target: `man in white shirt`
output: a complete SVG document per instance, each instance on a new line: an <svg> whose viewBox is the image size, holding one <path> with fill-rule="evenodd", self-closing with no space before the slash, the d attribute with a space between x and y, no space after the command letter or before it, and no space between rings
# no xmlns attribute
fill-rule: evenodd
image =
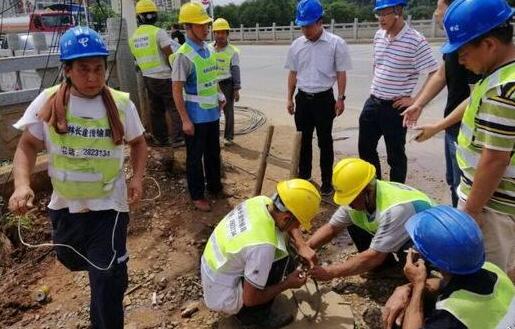
<svg viewBox="0 0 515 329"><path fill-rule="evenodd" d="M303 36L295 40L289 49L285 68L289 70L288 87L287 112L294 116L297 130L302 132L302 141L299 168L299 177L305 179L311 179L312 163L312 145L313 133L316 128L320 152L320 162L322 182L321 187L321 195L330 195L333 191L331 183L334 158L332 131L333 122L334 118L342 114L345 107L346 71L351 68L351 62L346 43L343 39L325 30L322 24L323 8L319 0L301 0L297 7L296 24L302 27ZM335 102L333 91L333 86L336 81L338 86L338 96ZM296 89L295 102L293 99Z"/></svg>
<svg viewBox="0 0 515 329"><path fill-rule="evenodd" d="M23 132L14 157L14 180L15 190L9 201L9 209L13 212L23 214L33 206L34 193L30 187L30 176L35 164L37 154L45 148L48 154L48 173L52 182L53 192L48 207L53 230L52 235L54 243L68 245L81 253L83 257L70 249L56 246L57 259L71 271L88 271L91 291L90 315L92 327L102 329L123 329L124 315L122 302L128 282L127 266L128 256L126 245L129 205L139 202L143 192L142 183L147 154L146 144L143 135L144 130L135 107L128 94L106 87L105 80L108 51L99 34L86 27L76 27L63 34L60 43L60 53L66 79L62 84L44 90L29 106L23 116L14 126ZM129 146L133 175L127 188L123 167L125 142Z"/></svg>

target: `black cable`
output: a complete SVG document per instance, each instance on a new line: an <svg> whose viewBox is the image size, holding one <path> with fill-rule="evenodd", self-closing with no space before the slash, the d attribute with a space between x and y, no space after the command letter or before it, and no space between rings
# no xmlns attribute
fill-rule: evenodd
<svg viewBox="0 0 515 329"><path fill-rule="evenodd" d="M20 1L16 2L6 9L4 11L4 8L2 4L2 12L1 10L0 15L4 16L3 15L3 14L15 7L19 4L22 3L23 5L23 0L18 0ZM4 4L4 1L7 1L5 0L3 0L3 2Z"/></svg>

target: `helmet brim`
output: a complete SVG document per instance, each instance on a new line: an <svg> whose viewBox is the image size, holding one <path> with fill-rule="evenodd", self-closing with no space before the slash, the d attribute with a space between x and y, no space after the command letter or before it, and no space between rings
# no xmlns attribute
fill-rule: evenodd
<svg viewBox="0 0 515 329"><path fill-rule="evenodd" d="M92 52L94 53L77 54L72 56L64 57L60 57L60 60L63 61L67 61L79 59L95 57L108 57L109 55L109 53L101 52Z"/></svg>
<svg viewBox="0 0 515 329"><path fill-rule="evenodd" d="M201 25L211 23L213 22L213 19L210 17L207 18L203 20L197 21L194 22L190 21L179 20L178 23L181 24L188 24Z"/></svg>
<svg viewBox="0 0 515 329"><path fill-rule="evenodd" d="M295 22L296 25L302 27L304 27L315 24L320 18L321 17L311 20L300 20L296 19Z"/></svg>

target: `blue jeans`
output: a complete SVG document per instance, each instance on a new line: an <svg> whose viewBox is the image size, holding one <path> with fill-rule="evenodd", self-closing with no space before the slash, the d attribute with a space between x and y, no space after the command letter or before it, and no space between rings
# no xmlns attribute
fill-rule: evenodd
<svg viewBox="0 0 515 329"><path fill-rule="evenodd" d="M456 150L457 136L451 133L445 132L445 147L446 169L446 181L450 188L453 207L457 207L458 201L457 189L460 183L461 176L462 172L459 168L456 157Z"/></svg>

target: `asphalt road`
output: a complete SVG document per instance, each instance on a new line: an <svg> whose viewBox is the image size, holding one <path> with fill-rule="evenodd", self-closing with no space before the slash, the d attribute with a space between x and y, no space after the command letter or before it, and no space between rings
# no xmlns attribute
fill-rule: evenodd
<svg viewBox="0 0 515 329"><path fill-rule="evenodd" d="M241 104L257 108L264 112L270 120L276 124L293 124L293 120L286 112L287 78L288 71L284 67L288 46L282 45L261 45L249 46L243 45L239 47L241 51L241 67L243 88L241 92ZM372 44L354 44L349 46L353 69L348 71L346 109L344 115L335 121L335 128L344 128L357 127L357 119L363 105L369 94L372 77ZM442 92L427 108L422 120L431 121L441 117L445 103L446 92ZM437 45L433 45L433 49L436 58L441 59ZM424 81L418 81L420 85Z"/></svg>

